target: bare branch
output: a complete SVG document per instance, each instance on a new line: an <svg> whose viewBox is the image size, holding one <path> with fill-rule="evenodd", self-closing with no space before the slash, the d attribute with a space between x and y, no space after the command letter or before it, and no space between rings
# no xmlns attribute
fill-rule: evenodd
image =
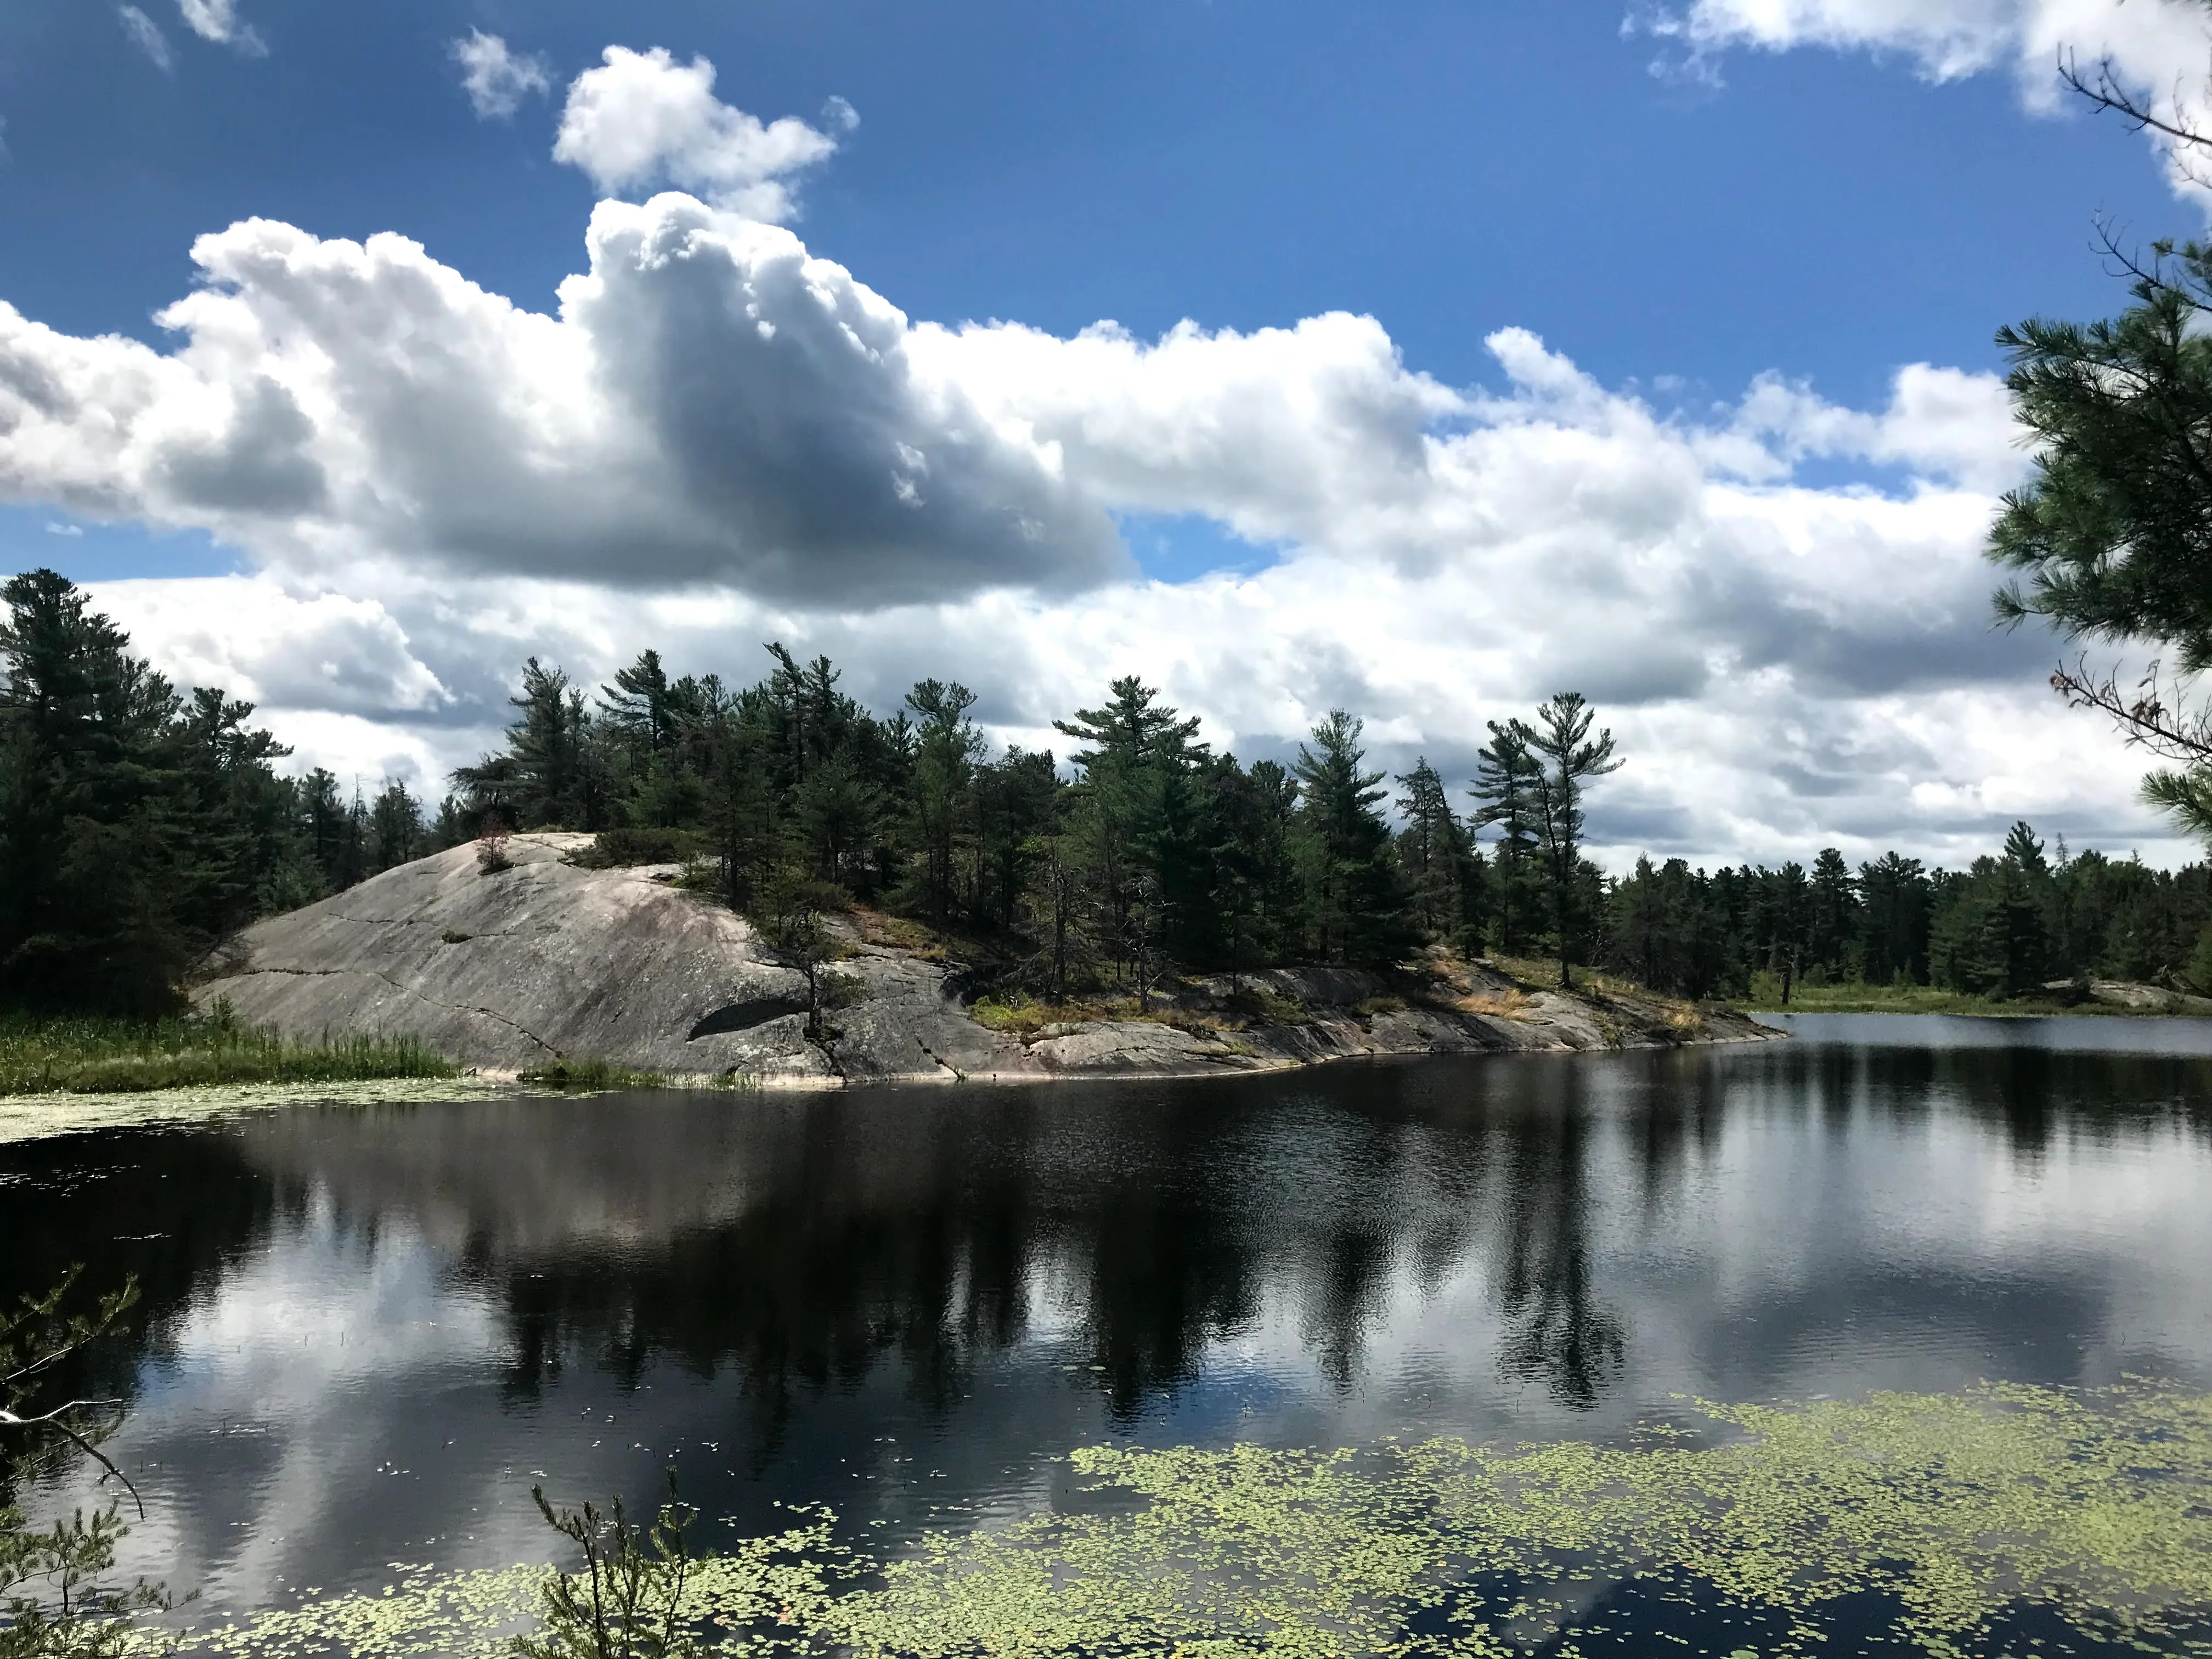
<svg viewBox="0 0 2212 1659"><path fill-rule="evenodd" d="M131 1495L142 1521L146 1516L143 1499L133 1483L95 1443L66 1421L66 1413L86 1409L116 1409L125 1405L125 1401L106 1400L73 1401L38 1416L26 1418L0 1407L0 1428L44 1428L62 1436L105 1468L100 1485L110 1476L115 1478Z"/></svg>
<svg viewBox="0 0 2212 1659"><path fill-rule="evenodd" d="M2093 75L2084 72L2070 49L2061 55L2057 70L2062 82L2099 110L2117 113L2136 131L2155 131L2177 145L2177 164L2193 182L2212 188L2212 168L2198 171L2203 164L2179 152L2193 149L2212 158L2212 135L2158 116L2148 100L2137 97L2115 75L2111 57L2100 58ZM2181 102L2177 91L2174 103L2178 112Z"/></svg>
<svg viewBox="0 0 2212 1659"><path fill-rule="evenodd" d="M2137 99L2114 76L2111 58L2100 59L2094 82L2083 74L2070 51L2059 63L2059 77L2073 90L2099 108L2118 113L2137 131L2150 130L2191 146L2212 149L2212 134L2205 134L2158 117L2146 102Z"/></svg>
<svg viewBox="0 0 2212 1659"><path fill-rule="evenodd" d="M2114 674L2100 679L2088 670L2085 655L2070 668L2063 665L2051 675L2051 685L2074 708L2102 711L2121 726L2129 744L2143 746L2163 757L2193 764L2212 762L2212 711L2193 714L2185 713L2185 687L2179 677L2161 684L2159 664L2154 660L2131 695L2121 690Z"/></svg>

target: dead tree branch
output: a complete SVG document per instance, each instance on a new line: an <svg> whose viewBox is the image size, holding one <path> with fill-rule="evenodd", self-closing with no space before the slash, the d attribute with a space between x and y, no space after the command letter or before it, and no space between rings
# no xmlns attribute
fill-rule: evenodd
<svg viewBox="0 0 2212 1659"><path fill-rule="evenodd" d="M2161 679L2159 662L2154 661L2130 694L2121 690L2116 673L2099 678L2088 669L2085 656L2070 667L2062 665L2051 677L2051 684L2072 707L2103 712L2122 728L2128 743L2146 748L2162 757L2193 765L2212 762L2212 712L2186 713L2185 684L2179 678Z"/></svg>
<svg viewBox="0 0 2212 1659"><path fill-rule="evenodd" d="M2099 111L2116 113L2135 131L2157 132L2175 146L2176 163L2192 182L2212 189L2212 135L2183 124L2178 116L2182 104L2178 81L2172 102L2177 118L2170 120L2159 115L2149 100L2136 94L2116 76L2111 57L2099 58L2094 70L2085 71L2071 50L2061 53L2057 69L2061 82Z"/></svg>

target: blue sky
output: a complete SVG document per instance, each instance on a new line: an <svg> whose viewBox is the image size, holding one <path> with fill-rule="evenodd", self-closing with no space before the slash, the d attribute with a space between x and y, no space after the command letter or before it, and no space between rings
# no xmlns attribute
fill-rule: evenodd
<svg viewBox="0 0 2212 1659"><path fill-rule="evenodd" d="M1400 0L1364 7L1247 0L1053 6L753 0L744 5L397 3L353 9L243 0L145 0L143 25L86 0L15 0L0 13L0 299L66 337L121 335L173 351L153 314L194 289L193 238L258 216L328 240L398 231L459 276L536 312L587 261L583 229L603 189L550 155L568 88L613 45L712 60L716 99L765 120L792 115L831 132L824 101L845 98L860 118L828 160L794 174L794 234L920 323L1009 322L1060 342L1105 318L1146 343L1185 320L1243 337L1340 311L1370 319L1407 373L1488 405L1420 405L1432 442L1494 422L1620 445L1629 410L1686 432L1721 520L1747 491L1772 528L1860 496L1948 499L1916 529L1858 523L1834 556L1857 557L1863 536L1935 537L1960 560L1939 628L1863 644L1869 658L1960 655L1970 699L2048 656L2041 642L1992 668L1960 495L1990 495L2004 440L1929 439L1894 400L1906 365L1986 376L1996 325L2035 312L2097 315L2120 296L2089 246L2100 215L2144 237L2200 224L2141 141L2112 124L2027 107L2054 0L1930 0L1926 29L1840 0L1830 22L1771 39L1735 0L1697 0L1666 33L1637 27L1622 4ZM347 520L309 526L0 468L0 564L48 563L113 590L149 647L188 609L199 632L169 641L179 672L224 661L312 740L428 780L496 720L496 686L532 644L603 672L647 620L562 634L550 595L481 640L430 617L461 596L478 556ZM1452 557L1446 534L1369 541L1389 489L1370 479L1359 514L1333 516L1152 471L1119 451L1072 475L1067 571L1012 582L988 560L931 589L932 546L911 549L907 601L1035 588L1028 645L978 668L1011 735L1036 727L1060 686L1042 630L1109 639L1253 749L1291 742L1317 697L1367 692L1385 744L1458 752L1476 720L1584 661L1665 656L1667 641L1552 639L1508 669L1498 649L1437 665L1434 694L1329 665L1385 641L1330 640L1271 608L1294 588L1326 612L1321 560L1363 594L1362 557L1413 582ZM1777 663L1831 731L1827 767L1887 779L1851 824L1820 822L1833 792L1704 817L1657 788L1641 810L1660 841L1723 856L1879 830L1939 851L2012 811L1945 759L1922 780L1864 726L1879 687L1839 692L1772 637L1835 621L1832 599L1691 547L1676 526L1646 550L1680 562L1679 589L1760 594L1762 622L1621 683L1659 740L1729 744L1713 728ZM218 637L231 589L131 589L130 580L225 576L288 616L319 596L380 613L441 693L329 707ZM919 651L873 608L731 568L677 562L639 576L615 544L527 578L670 592L706 580L717 603L865 655L855 678L890 693ZM1145 632L1131 574L1193 589L1213 573L1246 597L1275 675L1270 709L1212 708L1201 646ZM472 112L451 46L474 29L544 63L549 85L501 120ZM1762 375L1797 398L1751 470L1710 459ZM1491 337L1525 330L1589 382L1576 412L1512 371ZM2077 834L2142 842L2152 826L2121 796L2049 802ZM1064 392L1054 366L1015 392L993 371L978 399L1024 422ZM1626 547L1651 511L1601 511L1597 539ZM1455 525L1496 520L1486 495L1460 499ZM1269 461L1288 492L1301 464L1289 449ZM1838 438L1838 420L1903 420ZM1495 592L1500 564L1465 591Z"/></svg>
<svg viewBox="0 0 2212 1659"><path fill-rule="evenodd" d="M832 94L852 100L864 124L806 198L805 236L920 318L1012 318L1063 333L1109 316L1147 336L1184 319L1244 329L1340 307L1376 315L1415 364L1453 385L1487 374L1480 337L1509 323L1540 332L1608 384L1677 377L1728 398L1759 371L1778 368L1854 404L1878 396L1900 362L1989 367L1996 325L2038 310L2094 312L2113 297L2088 245L2099 212L2152 231L2171 228L2174 208L2136 142L2114 125L2030 116L1997 73L1931 88L1893 61L1821 53L1735 55L1718 89L1652 76L1665 43L1624 34L1621 4L1396 0L1370 7L1257 0L1070 5L748 0L748 3L325 6L245 0L269 55L250 58L195 39L161 5L176 66L164 76L127 39L112 8L77 0L16 0L0 15L0 107L13 163L0 172L0 295L59 329L156 336L149 317L185 289L192 236L256 214L335 237L398 228L484 285L538 307L576 263L590 181L545 159L557 111L538 99L506 125L473 119L446 46L480 26L574 75L612 40L712 58L724 99L763 116L813 115Z"/></svg>

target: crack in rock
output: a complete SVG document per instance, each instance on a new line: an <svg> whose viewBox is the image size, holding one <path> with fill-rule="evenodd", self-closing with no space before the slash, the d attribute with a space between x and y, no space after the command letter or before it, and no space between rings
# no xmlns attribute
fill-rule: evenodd
<svg viewBox="0 0 2212 1659"><path fill-rule="evenodd" d="M261 974L306 977L374 977L432 1006L490 1018L517 1031L549 1054L558 1057L559 1051L517 1021L496 1011L477 1006L456 1004L435 999L380 970L352 969L314 969L257 966L225 977L241 978Z"/></svg>
<svg viewBox="0 0 2212 1659"><path fill-rule="evenodd" d="M329 913L322 919L354 925L388 927L451 927L449 924L433 919L410 918L362 918ZM466 936L469 940L514 938L520 930L511 928L494 933L476 933Z"/></svg>

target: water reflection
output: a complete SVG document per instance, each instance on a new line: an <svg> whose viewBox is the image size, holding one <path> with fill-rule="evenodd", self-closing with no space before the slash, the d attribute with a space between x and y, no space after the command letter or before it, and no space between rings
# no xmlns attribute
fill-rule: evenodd
<svg viewBox="0 0 2212 1659"><path fill-rule="evenodd" d="M100 1135L0 1150L0 1230L27 1243L0 1268L28 1289L77 1260L99 1280L137 1271L149 1292L141 1344L95 1361L141 1395L131 1435L160 1519L143 1543L153 1569L248 1603L305 1583L370 1582L388 1558L495 1564L540 1553L521 1495L538 1471L567 1490L644 1492L671 1456L710 1512L764 1525L773 1500L828 1498L901 1530L961 1512L1044 1502L1066 1448L1101 1437L1329 1444L1396 1432L1611 1436L1683 1393L1730 1399L1955 1388L1979 1377L2101 1382L2130 1370L2212 1382L2211 1059L2046 1048L1943 1048L1861 1042L1849 1026L1785 1045L1663 1054L1427 1062L1202 1084L869 1091L822 1097L672 1096L295 1110L213 1129Z"/></svg>

